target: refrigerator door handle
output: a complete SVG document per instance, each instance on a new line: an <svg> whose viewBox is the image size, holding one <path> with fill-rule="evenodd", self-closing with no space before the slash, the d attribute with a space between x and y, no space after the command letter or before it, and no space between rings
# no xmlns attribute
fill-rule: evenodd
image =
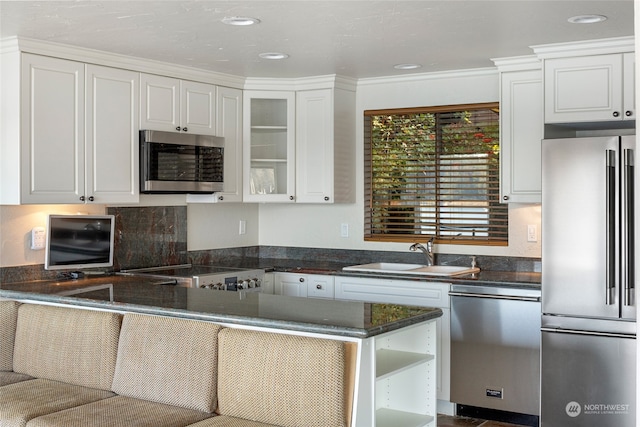
<svg viewBox="0 0 640 427"><path fill-rule="evenodd" d="M541 332L559 333L575 335L593 336L606 337L621 338L630 339L636 339L636 336L632 334L621 333L580 330L558 328L548 327L541 327Z"/></svg>
<svg viewBox="0 0 640 427"><path fill-rule="evenodd" d="M606 305L615 305L616 283L616 279L615 275L616 269L616 178L616 154L615 150L606 150L606 212L606 246L605 250L606 254L605 271L606 276L605 280L606 294Z"/></svg>
<svg viewBox="0 0 640 427"><path fill-rule="evenodd" d="M626 265L624 272L624 299L623 304L626 306L635 306L635 216L634 201L634 150L630 149L623 149L624 173L624 184L625 192L624 196L625 208L625 217L623 234L625 241L625 257L624 261Z"/></svg>

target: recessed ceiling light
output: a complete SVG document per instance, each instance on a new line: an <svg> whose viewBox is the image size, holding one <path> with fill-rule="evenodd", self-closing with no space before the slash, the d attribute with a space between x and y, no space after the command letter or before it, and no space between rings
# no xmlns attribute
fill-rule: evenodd
<svg viewBox="0 0 640 427"><path fill-rule="evenodd" d="M603 15L579 15L568 18L568 22L578 24L589 24L602 22L608 19Z"/></svg>
<svg viewBox="0 0 640 427"><path fill-rule="evenodd" d="M275 52L267 52L265 53L260 53L258 56L263 59L277 60L289 58L289 55L285 53Z"/></svg>
<svg viewBox="0 0 640 427"><path fill-rule="evenodd" d="M400 70L410 70L417 69L422 67L422 65L418 64L409 63L405 63L403 64L398 64L394 65L394 68Z"/></svg>
<svg viewBox="0 0 640 427"><path fill-rule="evenodd" d="M260 19L249 17L233 16L235 17L225 17L220 21L228 25L243 26L247 26L256 24L260 23Z"/></svg>

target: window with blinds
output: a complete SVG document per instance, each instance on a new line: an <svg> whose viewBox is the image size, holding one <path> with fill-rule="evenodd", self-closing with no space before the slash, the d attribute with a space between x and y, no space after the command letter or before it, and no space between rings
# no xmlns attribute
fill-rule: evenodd
<svg viewBox="0 0 640 427"><path fill-rule="evenodd" d="M499 104L492 103L416 109L365 111L365 240L382 241L416 241L418 236L435 236L438 243L487 245L506 245L508 241L508 206L499 202Z"/></svg>

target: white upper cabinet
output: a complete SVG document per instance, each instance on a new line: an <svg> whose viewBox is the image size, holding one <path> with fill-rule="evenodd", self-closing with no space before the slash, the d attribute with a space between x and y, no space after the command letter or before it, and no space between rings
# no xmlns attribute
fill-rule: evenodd
<svg viewBox="0 0 640 427"><path fill-rule="evenodd" d="M189 81L180 81L181 89L181 119L182 131L195 134L212 135L216 135L216 114L215 110L216 102L216 86L208 84Z"/></svg>
<svg viewBox="0 0 640 427"><path fill-rule="evenodd" d="M217 136L225 137L224 148L224 174L223 191L212 194L187 194L187 203L215 203L242 202L243 198L243 137L242 115L243 111L243 94L241 89L218 87L216 108L217 116L216 124Z"/></svg>
<svg viewBox="0 0 640 427"><path fill-rule="evenodd" d="M332 81L308 85L317 87L307 89L298 85L295 90L287 91L250 90L245 92L244 107L245 145L244 201L315 203L355 202L355 90L351 87L345 88Z"/></svg>
<svg viewBox="0 0 640 427"><path fill-rule="evenodd" d="M79 203L85 200L85 138L84 118L85 106L84 87L85 83L84 64L70 61L24 54L22 58L21 92L22 114L21 142L22 148L21 163L21 180L21 194L20 203Z"/></svg>
<svg viewBox="0 0 640 427"><path fill-rule="evenodd" d="M244 91L244 115L243 119L244 129L243 135L244 165L243 185L244 189L244 202L295 202L295 93L291 91Z"/></svg>
<svg viewBox="0 0 640 427"><path fill-rule="evenodd" d="M634 53L617 53L611 54L551 59L545 60L545 123L563 123L635 120L634 67L635 69Z"/></svg>
<svg viewBox="0 0 640 427"><path fill-rule="evenodd" d="M140 128L165 131L184 132L206 135L216 135L215 120L216 86L207 84L148 74L141 74L141 101Z"/></svg>
<svg viewBox="0 0 640 427"><path fill-rule="evenodd" d="M4 130L2 142L2 192L0 199L3 204L31 204L136 202L138 198L137 153L138 73L86 65L78 62L16 52L3 56L3 79L5 71L12 83L2 100ZM12 118L11 111L20 113Z"/></svg>
<svg viewBox="0 0 640 427"><path fill-rule="evenodd" d="M635 87L635 73L636 75L635 53L625 53L623 56L623 104L624 118L635 120L636 114L636 109L635 96L636 92Z"/></svg>
<svg viewBox="0 0 640 427"><path fill-rule="evenodd" d="M124 70L92 65L86 65L86 125L85 164L86 186L85 197L101 203L136 203L139 199L139 150L138 145L139 73Z"/></svg>
<svg viewBox="0 0 640 427"><path fill-rule="evenodd" d="M355 92L339 89L300 90L296 95L296 109L297 113L296 134L296 201L302 203L355 202Z"/></svg>
<svg viewBox="0 0 640 427"><path fill-rule="evenodd" d="M542 70L540 61L505 60L496 60L500 73L500 174L501 200L506 203L541 203L541 141L544 135Z"/></svg>
<svg viewBox="0 0 640 427"><path fill-rule="evenodd" d="M242 136L243 129L242 125L243 103L243 98L242 91L238 89L219 87L217 97L217 122L218 136L225 137L224 154L224 176L223 191L217 194L218 200L222 202L241 202L243 189L242 186L243 141Z"/></svg>

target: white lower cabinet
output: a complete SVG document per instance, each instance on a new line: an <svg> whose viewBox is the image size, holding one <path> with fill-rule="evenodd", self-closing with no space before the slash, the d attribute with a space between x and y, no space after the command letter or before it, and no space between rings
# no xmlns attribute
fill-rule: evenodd
<svg viewBox="0 0 640 427"><path fill-rule="evenodd" d="M334 276L324 275L307 275L307 294L309 298L315 298L334 299Z"/></svg>
<svg viewBox="0 0 640 427"><path fill-rule="evenodd" d="M290 273L274 273L274 294L281 295L302 297L334 299L334 277L327 275L301 274Z"/></svg>
<svg viewBox="0 0 640 427"><path fill-rule="evenodd" d="M275 274L271 272L266 272L262 280L261 287L261 292L263 293L270 294L274 294L274 276Z"/></svg>
<svg viewBox="0 0 640 427"><path fill-rule="evenodd" d="M302 275L291 273L274 273L274 294L279 295L302 297L307 297L307 275Z"/></svg>
<svg viewBox="0 0 640 427"><path fill-rule="evenodd" d="M335 299L351 300L441 308L443 316L437 319L434 326L436 330L437 341L436 350L436 381L437 399L446 404L450 397L450 305L448 293L450 289L450 284L431 282L357 277L335 276Z"/></svg>

